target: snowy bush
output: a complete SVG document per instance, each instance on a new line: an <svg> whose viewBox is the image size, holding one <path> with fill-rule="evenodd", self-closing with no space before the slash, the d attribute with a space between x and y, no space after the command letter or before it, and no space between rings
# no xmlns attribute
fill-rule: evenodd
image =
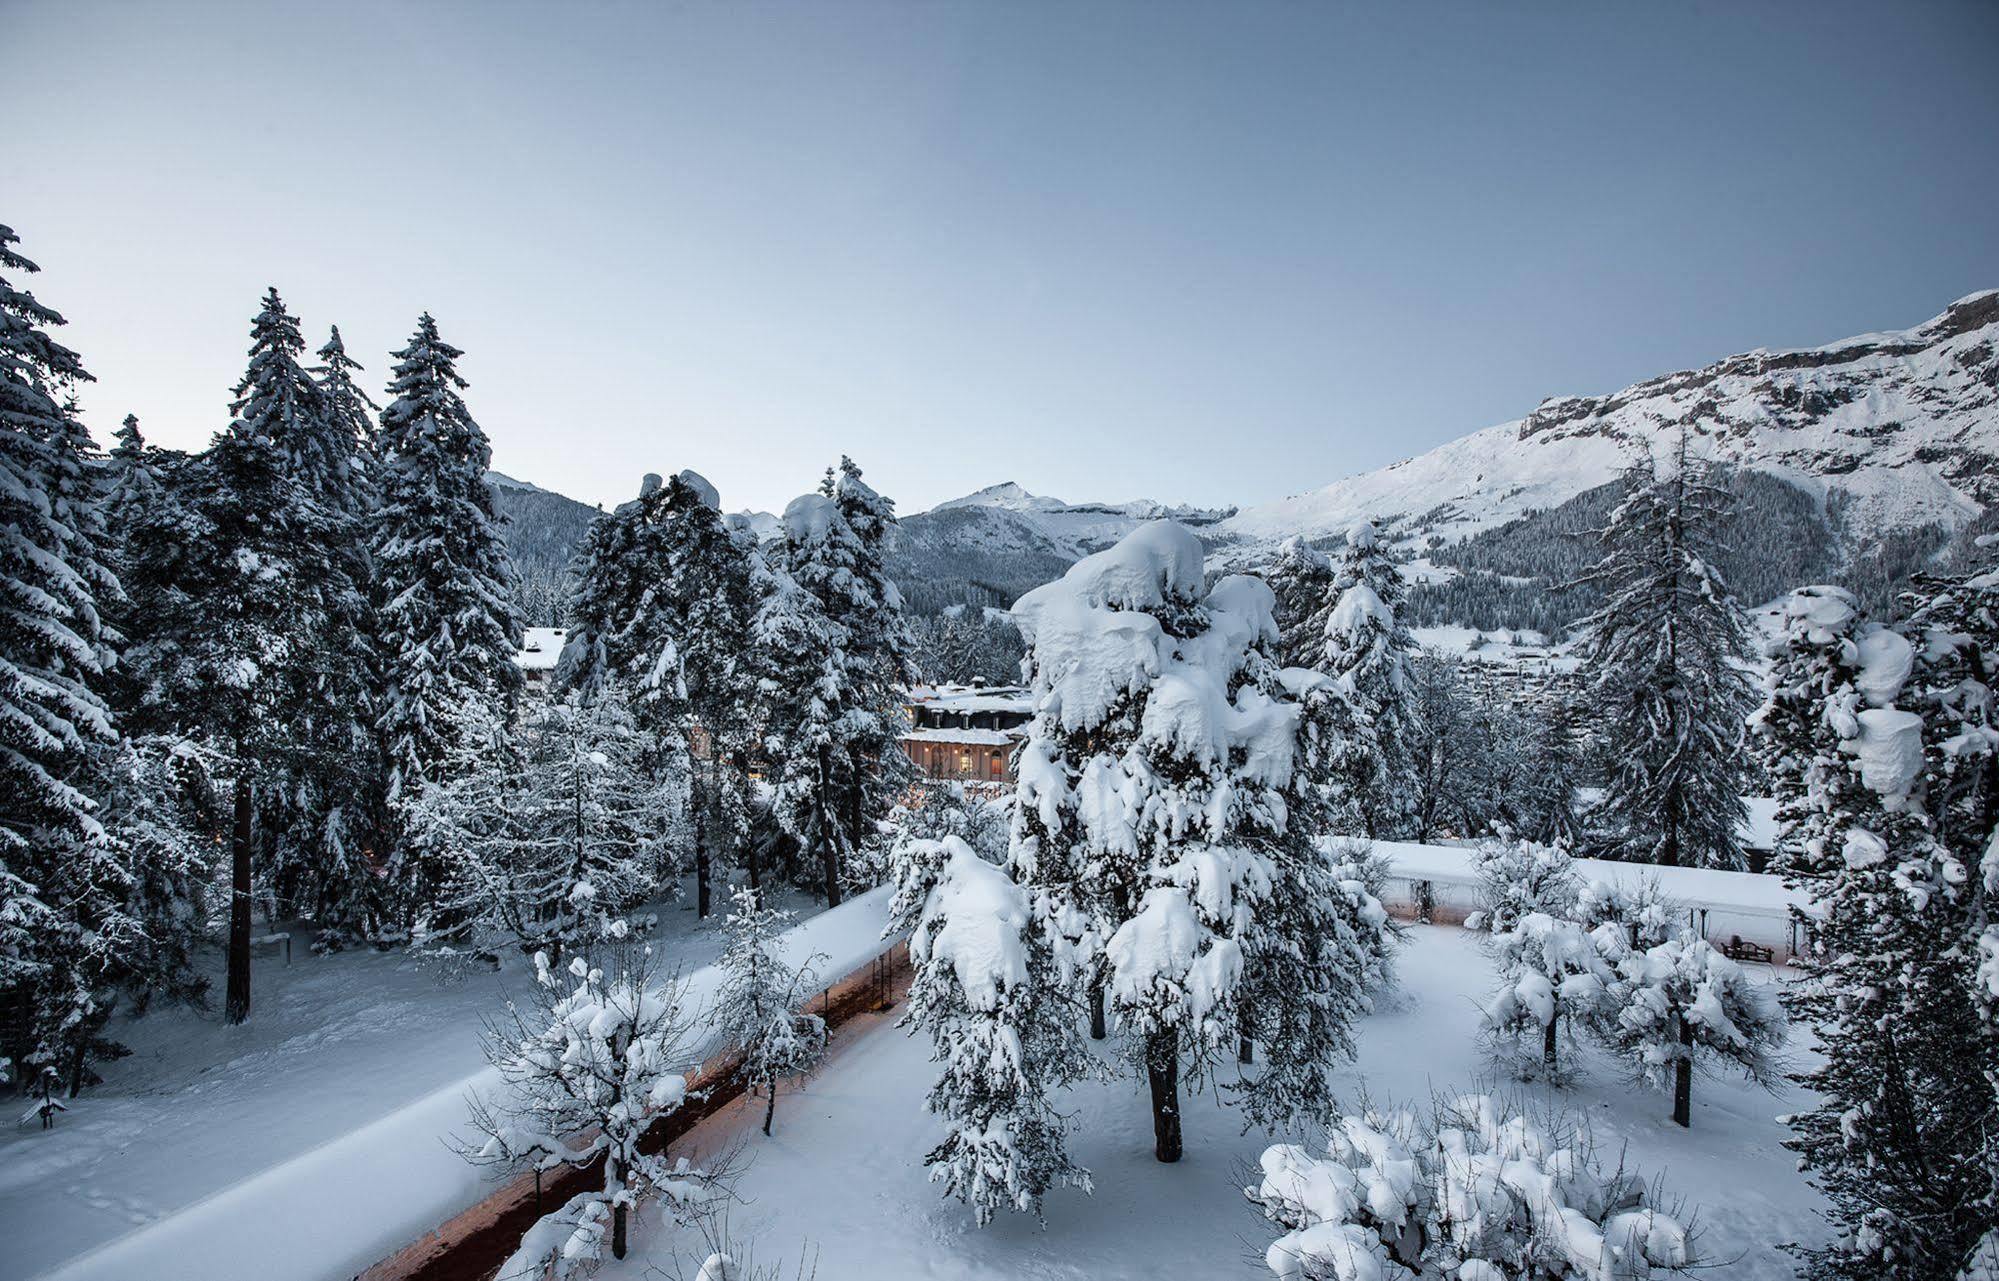
<svg viewBox="0 0 1999 1281"><path fill-rule="evenodd" d="M921 1026L931 1034L934 1059L945 1066L926 1103L950 1131L926 1158L933 1179L970 1206L982 1226L1002 1207L1038 1213L1042 1198L1052 1187L1090 1187L1089 1174L1068 1160L1063 1141L1068 1122L1052 1106L1051 1093L1087 1070L1077 1031L1069 945L1048 915L1046 898L1037 899L955 836L899 844L891 929L908 929L914 975L902 1026Z"/></svg>
<svg viewBox="0 0 1999 1281"><path fill-rule="evenodd" d="M1681 933L1618 959L1609 997L1616 1016L1598 1018L1598 1026L1610 1045L1633 1066L1646 1084L1674 1089L1674 1121L1689 1126L1692 1072L1703 1063L1729 1063L1760 1084L1773 1085L1779 1078L1778 1056L1789 1027L1773 989L1750 978L1742 967L1696 935Z"/></svg>
<svg viewBox="0 0 1999 1281"><path fill-rule="evenodd" d="M734 910L725 921L726 948L719 964L725 977L715 997L710 1020L716 1033L734 1045L742 1056L740 1071L744 1080L767 1093L763 1133L770 1135L779 1081L804 1075L816 1065L824 1051L828 1034L823 1018L801 1011L817 984L810 959L798 967L787 964L776 950L777 940L792 923L793 913L763 906L756 890L745 887L733 894Z"/></svg>
<svg viewBox="0 0 1999 1281"><path fill-rule="evenodd" d="M1559 1118L1530 1118L1504 1099L1472 1094L1438 1106L1427 1119L1402 1111L1343 1117L1321 1158L1292 1143L1271 1146L1261 1156L1260 1179L1244 1192L1285 1234L1267 1249L1265 1262L1280 1281L1414 1281L1419 1278L1485 1281L1547 1277L1594 1281L1627 1281L1699 1268L1686 1223L1658 1206L1645 1182L1620 1169L1603 1170L1587 1135Z"/></svg>
<svg viewBox="0 0 1999 1281"><path fill-rule="evenodd" d="M471 1125L484 1138L461 1149L475 1163L528 1164L538 1171L603 1162L603 1185L579 1195L536 1224L497 1275L504 1280L540 1277L551 1264L559 1278L602 1260L607 1233L612 1256L624 1257L629 1212L643 1202L657 1198L676 1219L699 1216L718 1194L723 1171L698 1170L640 1150L640 1140L653 1123L689 1100L686 1072L694 1058L681 983L676 975L663 975L650 946L616 947L614 968L608 971L576 957L563 969L552 969L545 954L536 953L537 1003L525 1011L510 1002L504 1019L488 1026L485 1048L506 1089L471 1101Z"/></svg>
<svg viewBox="0 0 1999 1281"><path fill-rule="evenodd" d="M1651 948L1680 934L1686 913L1683 906L1669 897L1656 877L1647 876L1639 880L1635 887L1600 879L1592 880L1582 886L1575 908L1576 919L1592 932L1607 923L1623 933L1627 946L1636 949Z"/></svg>
<svg viewBox="0 0 1999 1281"><path fill-rule="evenodd" d="M1512 1059L1522 1073L1538 1071L1552 1081L1561 1079L1570 1069L1560 1053L1559 1026L1569 1024L1571 1045L1577 1030L1593 1028L1613 1008L1610 987L1617 977L1605 955L1622 952L1622 937L1614 930L1594 935L1577 922L1534 910L1519 919L1510 930L1493 935L1489 943L1500 982L1482 1023L1502 1057ZM1538 1042L1539 1061L1521 1042Z"/></svg>

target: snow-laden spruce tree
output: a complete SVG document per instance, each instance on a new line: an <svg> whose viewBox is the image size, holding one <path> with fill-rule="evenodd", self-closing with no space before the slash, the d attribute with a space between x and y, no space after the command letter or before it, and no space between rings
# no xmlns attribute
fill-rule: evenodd
<svg viewBox="0 0 1999 1281"><path fill-rule="evenodd" d="M739 1074L752 1090L763 1090L766 1101L763 1134L770 1136L780 1082L802 1077L816 1065L826 1049L827 1031L823 1018L803 1010L818 984L813 965L822 958L801 958L795 963L786 957L779 939L795 920L793 913L763 905L757 889L742 887L732 895L733 910L725 917L725 949L719 964L724 977L714 997L708 1018L715 1034L732 1044L740 1055Z"/></svg>
<svg viewBox="0 0 1999 1281"><path fill-rule="evenodd" d="M1625 477L1626 494L1599 533L1603 559L1582 579L1602 592L1603 604L1585 620L1581 680L1593 719L1602 729L1608 772L1594 824L1613 834L1610 857L1683 866L1737 868L1745 865L1738 834L1745 819L1742 724L1756 700L1746 668L1751 656L1743 615L1715 566L1719 529L1733 501L1708 464L1692 454L1684 431L1672 458L1633 467Z"/></svg>
<svg viewBox="0 0 1999 1281"><path fill-rule="evenodd" d="M756 553L753 541L731 527L721 513L719 493L698 474L685 470L664 483L656 519L664 577L656 587L677 636L694 787L691 807L698 915L709 914L715 863L725 869L744 866L749 860L751 771L756 755L757 662L748 638L759 599L751 559Z"/></svg>
<svg viewBox="0 0 1999 1281"><path fill-rule="evenodd" d="M1311 944L1305 923L1344 910L1345 898L1327 905L1307 834L1287 825L1297 792L1298 707L1272 658L1276 637L1271 590L1257 579L1226 577L1205 593L1202 548L1190 531L1172 522L1153 522L1020 599L1013 612L1030 647L1028 668L1037 710L1019 761L1020 784L1009 870L1092 959L1081 978L1102 988L1129 1061L1148 1079L1158 1159L1178 1159L1180 1077L1203 1080L1240 1036L1247 1012L1255 1028L1311 1026L1274 1002L1332 1002L1312 1051L1329 1063L1340 1051L1345 1003L1301 963L1296 983L1259 983L1253 1012L1241 1000L1260 968ZM1354 957L1347 972L1355 990L1366 957ZM1314 1101L1287 1094L1282 1106L1310 1110Z"/></svg>
<svg viewBox="0 0 1999 1281"><path fill-rule="evenodd" d="M777 655L764 676L767 737L782 747L773 814L788 835L818 863L829 902L838 903L847 871L863 845L880 839L880 828L908 779L908 766L898 741L904 718L902 689L910 679L908 631L901 617L901 596L885 569L885 539L894 522L893 505L865 484L858 469L846 460L829 471L820 492L794 499L783 515L784 538L774 554L788 583L767 597L766 637L781 632L805 649Z"/></svg>
<svg viewBox="0 0 1999 1281"><path fill-rule="evenodd" d="M491 446L459 394L466 385L455 369L460 350L444 342L427 312L396 360L375 443L380 500L373 554L377 586L382 695L378 726L388 761L387 802L393 807L418 794L449 750L453 711L470 699L486 700L503 713L511 711L523 679L514 661L521 631L510 568L486 476ZM423 849L403 840L397 844L390 870L405 921L429 908L444 871Z"/></svg>
<svg viewBox="0 0 1999 1281"><path fill-rule="evenodd" d="M1055 1106L1054 1093L1089 1072L1089 1059L1078 1034L1074 945L1054 916L1052 899L1031 892L953 835L940 839L906 838L896 842L891 929L908 930L914 975L902 1026L922 1027L932 1037L932 1059L944 1066L926 1104L947 1125L947 1136L925 1157L933 1180L970 1206L982 1226L1004 1207L1037 1214L1048 1191L1061 1186L1091 1187L1089 1173L1069 1160L1064 1141L1071 1122Z"/></svg>
<svg viewBox="0 0 1999 1281"><path fill-rule="evenodd" d="M659 891L657 850L685 795L661 788L644 765L645 745L619 694L613 689L592 700L576 696L533 704L519 728L509 727L485 699L471 698L452 711L451 748L432 781L407 802L407 830L437 862L439 881L431 903L413 922L413 936L428 948L485 947L497 939L511 939L527 952L546 951L555 959L627 933L630 917Z"/></svg>
<svg viewBox="0 0 1999 1281"><path fill-rule="evenodd" d="M637 1207L657 1199L671 1218L686 1221L700 1216L722 1191L723 1171L694 1169L639 1147L652 1124L685 1105L697 1048L682 981L666 972L649 946L631 944L605 950L598 965L578 956L561 968L536 954L536 1003L526 1009L509 1003L505 1017L487 1027L486 1051L505 1088L471 1100L471 1127L481 1136L461 1148L470 1161L511 1166L528 1165L539 1171L603 1162L603 1185L578 1194L532 1227L495 1277L508 1281L581 1275L605 1256L625 1257L630 1216Z"/></svg>
<svg viewBox="0 0 1999 1281"><path fill-rule="evenodd" d="M1643 1179L1621 1167L1606 1170L1586 1132L1559 1116L1529 1116L1508 1100L1473 1094L1439 1103L1429 1115L1371 1109L1342 1118L1321 1158L1294 1144L1273 1145L1262 1154L1258 1180L1243 1191L1285 1234L1266 1250L1266 1264L1281 1281L1504 1281L1513 1278L1571 1278L1575 1281L1634 1281L1701 1268L1688 1224L1657 1204L1657 1194Z"/></svg>
<svg viewBox="0 0 1999 1281"><path fill-rule="evenodd" d="M1399 614L1405 595L1398 563L1371 523L1354 524L1332 560L1334 593L1310 625L1323 636L1324 659L1310 665L1331 675L1356 709L1355 726L1363 752L1354 762L1353 784L1365 835L1375 839L1408 835L1416 768L1411 753L1412 732L1408 662L1416 647Z"/></svg>
<svg viewBox="0 0 1999 1281"><path fill-rule="evenodd" d="M1696 1068L1732 1067L1759 1084L1773 1087L1781 1078L1780 1055L1789 1027L1773 985L1757 983L1736 963L1695 933L1680 931L1642 950L1630 949L1614 923L1610 935L1596 934L1595 941L1613 956L1616 977L1609 987L1609 1004L1616 1012L1597 1018L1597 1028L1613 1050L1629 1064L1644 1084L1673 1090L1673 1121L1690 1127L1692 1081Z"/></svg>
<svg viewBox="0 0 1999 1281"><path fill-rule="evenodd" d="M1482 1027L1499 1058L1525 1077L1538 1076L1558 1084L1572 1074L1577 1033L1595 1030L1617 1007L1610 988L1617 977L1609 962L1624 949L1621 935L1613 927L1593 932L1575 920L1536 910L1523 914L1509 928L1492 933L1487 944L1499 977L1495 994L1483 1014ZM1566 1038L1559 1033L1564 1024L1569 1029Z"/></svg>
<svg viewBox="0 0 1999 1281"><path fill-rule="evenodd" d="M1325 650L1323 629L1313 627L1313 619L1321 614L1334 594L1334 571L1330 559L1299 536L1285 539L1270 562L1257 571L1272 590L1276 603L1274 612L1280 635L1278 657L1286 667L1315 668L1323 662Z"/></svg>
<svg viewBox="0 0 1999 1281"><path fill-rule="evenodd" d="M901 618L901 596L884 570L884 539L893 521L892 506L863 483L857 470L844 461L841 470L830 471L823 492L803 496L788 504L756 628L764 668L760 674L766 755L777 765L773 813L785 833L817 865L827 900L836 904L863 845L880 839L880 829L906 781L907 765L897 741L904 718L901 689L909 678L907 632Z"/></svg>
<svg viewBox="0 0 1999 1281"><path fill-rule="evenodd" d="M1986 1145L1993 1113L1991 1091L1966 1085L1987 1080L1982 1024L1973 998L1974 960L1968 940L1976 877L1941 839L1928 812L1924 716L1899 705L1915 663L1914 647L1900 634L1867 622L1845 592L1824 587L1795 592L1785 605L1785 633L1775 648L1766 704L1754 717L1778 791L1787 878L1813 900L1799 920L1809 936L1810 970L1785 993L1793 1017L1812 1026L1825 1060L1794 1078L1814 1094L1814 1106L1787 1119L1801 1167L1829 1200L1839 1235L1826 1245L1799 1251L1813 1275L1832 1278L1951 1277L1971 1253L1984 1228L1975 1210L1992 1191Z"/></svg>

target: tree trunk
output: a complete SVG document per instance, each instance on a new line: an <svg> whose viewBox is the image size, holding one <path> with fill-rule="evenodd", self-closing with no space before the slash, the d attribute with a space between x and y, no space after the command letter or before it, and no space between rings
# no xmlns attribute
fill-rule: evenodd
<svg viewBox="0 0 1999 1281"><path fill-rule="evenodd" d="M1178 1057L1176 1038L1170 1033L1152 1035L1147 1046L1147 1068L1155 1135L1155 1156L1160 1163L1173 1163L1179 1160L1183 1151L1181 1121L1177 1095Z"/></svg>
<svg viewBox="0 0 1999 1281"><path fill-rule="evenodd" d="M621 1260L626 1256L628 1245L628 1207L620 1202L613 1209L612 1255Z"/></svg>
<svg viewBox="0 0 1999 1281"><path fill-rule="evenodd" d="M1557 1020L1551 1018L1544 1031L1543 1055L1544 1067L1548 1077L1552 1080L1555 1075L1557 1066Z"/></svg>
<svg viewBox="0 0 1999 1281"><path fill-rule="evenodd" d="M1692 1026L1682 1016L1678 1021L1678 1038L1684 1052L1675 1064L1673 1120L1683 1128L1690 1128L1691 1075L1693 1045Z"/></svg>
<svg viewBox="0 0 1999 1281"><path fill-rule="evenodd" d="M246 1019L250 1008L251 864L254 803L253 789L248 773L240 768L234 787L234 819L231 844L232 864L232 884L225 1016L228 1023L239 1024Z"/></svg>
<svg viewBox="0 0 1999 1281"><path fill-rule="evenodd" d="M840 905L840 852L838 842L839 823L830 794L832 775L829 750L821 747L818 756L820 830L819 836L827 901L829 908Z"/></svg>
<svg viewBox="0 0 1999 1281"><path fill-rule="evenodd" d="M1254 1044L1252 1039L1246 1035L1239 1037L1238 1062L1245 1065L1254 1063Z"/></svg>
<svg viewBox="0 0 1999 1281"><path fill-rule="evenodd" d="M1104 1040L1107 1034L1105 1007L1105 994L1103 981L1100 977L1090 985L1090 1037L1095 1040Z"/></svg>
<svg viewBox="0 0 1999 1281"><path fill-rule="evenodd" d="M766 1082L767 1088L767 1100L766 1113L763 1124L763 1134L767 1137L771 1136L777 1086L777 1079L773 1076Z"/></svg>
<svg viewBox="0 0 1999 1281"><path fill-rule="evenodd" d="M703 819L703 807L698 790L693 798L692 811L697 887L697 918L705 919L711 914L711 870L710 857L705 838L706 834Z"/></svg>

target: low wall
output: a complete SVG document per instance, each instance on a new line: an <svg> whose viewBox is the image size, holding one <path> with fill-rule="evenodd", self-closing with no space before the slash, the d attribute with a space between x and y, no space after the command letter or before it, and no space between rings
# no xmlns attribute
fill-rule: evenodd
<svg viewBox="0 0 1999 1281"><path fill-rule="evenodd" d="M1634 888L1647 881L1656 881L1668 897L1683 908L1690 926L1719 947L1736 938L1771 949L1777 960L1791 960L1801 947L1790 909L1804 900L1770 875L1576 859L1575 865L1582 878ZM1427 890L1429 921L1441 924L1460 924L1479 905L1478 884L1471 848L1377 841L1374 848L1389 859L1391 870L1385 905L1399 916L1414 919L1422 915L1422 901Z"/></svg>

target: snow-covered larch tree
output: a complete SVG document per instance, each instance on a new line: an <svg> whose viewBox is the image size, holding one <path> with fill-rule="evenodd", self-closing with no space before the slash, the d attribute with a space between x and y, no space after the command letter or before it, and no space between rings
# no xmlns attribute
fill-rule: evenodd
<svg viewBox="0 0 1999 1281"><path fill-rule="evenodd" d="M1089 1061L1078 1034L1072 944L1050 912L1050 899L1034 895L953 835L939 840L915 838L896 842L891 929L908 929L914 975L903 1025L925 1028L943 1070L926 1103L947 1125L947 1136L925 1157L933 1180L969 1205L981 1226L1004 1208L1038 1214L1045 1194L1060 1186L1090 1187L1089 1173L1070 1160L1064 1142L1070 1123L1053 1104L1056 1091L1086 1074Z"/></svg>
<svg viewBox="0 0 1999 1281"><path fill-rule="evenodd" d="M739 1074L751 1089L765 1092L764 1135L771 1135L779 1083L804 1076L817 1064L827 1045L825 1020L804 1010L816 985L815 958L802 958L795 964L784 955L781 937L795 919L793 913L764 905L757 890L743 886L732 895L733 909L724 920L725 949L719 964L724 977L714 997L709 1020L716 1034L732 1044L740 1056Z"/></svg>
<svg viewBox="0 0 1999 1281"><path fill-rule="evenodd" d="M547 1170L603 1162L603 1185L581 1193L528 1229L520 1246L495 1275L505 1281L575 1275L604 1258L626 1256L629 1218L636 1207L657 1198L675 1218L697 1218L719 1192L720 1171L695 1169L639 1147L652 1124L686 1104L696 1048L681 979L664 971L649 945L609 949L605 965L594 965L579 956L559 968L537 953L537 1003L524 1009L509 1002L505 1018L487 1028L486 1052L506 1089L471 1100L471 1124L479 1137L461 1148L470 1161Z"/></svg>
<svg viewBox="0 0 1999 1281"><path fill-rule="evenodd" d="M1779 1056L1789 1028L1773 985L1756 983L1739 965L1692 932L1677 932L1663 941L1616 957L1608 1000L1617 1013L1596 1020L1601 1033L1647 1085L1672 1088L1674 1122L1690 1127L1692 1082L1697 1067L1732 1066L1760 1085L1773 1086L1781 1078Z"/></svg>
<svg viewBox="0 0 1999 1281"><path fill-rule="evenodd" d="M466 384L455 369L460 350L442 341L434 320L426 313L396 362L375 442L380 500L373 554L377 585L383 694L378 722L388 763L387 802L392 806L420 791L448 750L453 711L468 699L484 699L510 712L523 680L514 659L522 629L509 564L485 473L490 465L490 444L460 395ZM425 910L443 871L423 850L403 842L391 865L406 920Z"/></svg>
<svg viewBox="0 0 1999 1281"><path fill-rule="evenodd" d="M1738 868L1745 864L1738 834L1745 820L1742 725L1755 700L1747 666L1752 657L1743 616L1715 565L1718 532L1733 500L1706 463L1692 454L1684 431L1672 459L1637 465L1625 476L1626 495L1599 533L1603 559L1582 581L1602 591L1602 605L1584 621L1581 678L1593 718L1604 734L1604 757L1610 765L1596 823L1614 834L1610 856L1669 865Z"/></svg>

